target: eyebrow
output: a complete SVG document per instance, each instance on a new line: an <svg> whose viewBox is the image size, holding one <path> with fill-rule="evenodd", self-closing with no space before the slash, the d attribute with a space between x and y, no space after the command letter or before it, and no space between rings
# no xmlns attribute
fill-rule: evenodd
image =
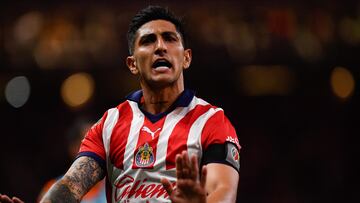
<svg viewBox="0 0 360 203"><path fill-rule="evenodd" d="M161 35L162 36L175 36L178 40L179 38L178 34L177 32L169 31L164 31L166 32L162 32ZM145 39L146 39L155 35L154 33L147 33L149 34L144 34L144 35L140 37L139 42L140 43Z"/></svg>
<svg viewBox="0 0 360 203"><path fill-rule="evenodd" d="M156 34L152 33L148 33L150 34L146 34L144 35L139 38L139 43L141 44L144 40L154 36Z"/></svg>
<svg viewBox="0 0 360 203"><path fill-rule="evenodd" d="M178 37L178 33L177 32L167 31L168 32L163 32L162 35L169 36L175 36L176 38L180 38Z"/></svg>

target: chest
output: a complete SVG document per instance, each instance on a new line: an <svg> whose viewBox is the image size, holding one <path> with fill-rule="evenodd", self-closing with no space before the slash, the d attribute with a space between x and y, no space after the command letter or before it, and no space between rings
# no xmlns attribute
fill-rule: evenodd
<svg viewBox="0 0 360 203"><path fill-rule="evenodd" d="M180 153L185 150L191 154L195 153L201 159L201 134L202 126L196 125L185 117L177 118L173 115L169 115L154 123L153 123L144 117L135 118L130 121L132 122L118 122L115 126L111 135L109 157L112 165L122 170L133 169L158 169L169 170L175 168L175 160L176 154Z"/></svg>

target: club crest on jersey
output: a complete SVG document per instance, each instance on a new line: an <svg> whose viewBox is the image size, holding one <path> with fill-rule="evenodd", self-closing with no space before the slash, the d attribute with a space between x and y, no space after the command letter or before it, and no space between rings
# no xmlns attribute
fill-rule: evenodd
<svg viewBox="0 0 360 203"><path fill-rule="evenodd" d="M142 145L138 150L138 151L135 156L135 162L138 167L146 167L150 166L154 163L154 159L153 148L147 143L145 143L143 147Z"/></svg>

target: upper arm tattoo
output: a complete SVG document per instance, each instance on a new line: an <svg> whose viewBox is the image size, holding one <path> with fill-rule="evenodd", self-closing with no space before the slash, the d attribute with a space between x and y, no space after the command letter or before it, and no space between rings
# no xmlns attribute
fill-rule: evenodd
<svg viewBox="0 0 360 203"><path fill-rule="evenodd" d="M80 202L81 198L85 195L88 190L105 176L105 172L103 170L100 166L93 158L84 156L77 159L72 165L63 178L56 182L56 183L49 191L45 196L42 201L43 202Z"/></svg>

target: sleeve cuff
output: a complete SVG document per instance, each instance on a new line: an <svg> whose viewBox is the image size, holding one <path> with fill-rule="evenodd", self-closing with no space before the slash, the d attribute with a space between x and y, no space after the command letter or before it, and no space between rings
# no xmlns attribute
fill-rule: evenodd
<svg viewBox="0 0 360 203"><path fill-rule="evenodd" d="M93 152L85 151L83 152L78 153L77 157L76 158L76 159L80 157L85 156L93 158L100 166L105 172L106 170L106 161L100 157L100 156Z"/></svg>

